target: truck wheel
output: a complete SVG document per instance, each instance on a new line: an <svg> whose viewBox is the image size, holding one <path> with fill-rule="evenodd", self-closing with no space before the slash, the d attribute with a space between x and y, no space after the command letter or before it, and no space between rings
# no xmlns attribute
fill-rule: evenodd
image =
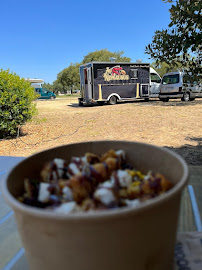
<svg viewBox="0 0 202 270"><path fill-rule="evenodd" d="M144 98L144 99L147 103L149 100L149 98Z"/></svg>
<svg viewBox="0 0 202 270"><path fill-rule="evenodd" d="M117 103L117 99L116 96L111 96L108 102L110 105L115 105Z"/></svg>
<svg viewBox="0 0 202 270"><path fill-rule="evenodd" d="M190 101L194 101L196 99L194 98L190 98Z"/></svg>
<svg viewBox="0 0 202 270"><path fill-rule="evenodd" d="M83 106L83 101L82 103L79 99L79 106Z"/></svg>
<svg viewBox="0 0 202 270"><path fill-rule="evenodd" d="M169 100L169 98L162 98L161 100L164 102L168 102Z"/></svg>
<svg viewBox="0 0 202 270"><path fill-rule="evenodd" d="M183 101L188 102L190 100L190 96L188 92L186 92L182 95L184 96L180 99Z"/></svg>

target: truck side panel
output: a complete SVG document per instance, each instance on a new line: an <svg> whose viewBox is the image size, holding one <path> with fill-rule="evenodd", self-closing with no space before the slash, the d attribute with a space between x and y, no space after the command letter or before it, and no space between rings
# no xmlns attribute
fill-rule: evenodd
<svg viewBox="0 0 202 270"><path fill-rule="evenodd" d="M149 65L142 64L137 64L127 63L128 64L111 63L96 64L96 62L93 66L94 79L93 82L93 97L95 100L102 99L106 100L110 94L115 93L120 96L120 98L124 99L129 98L135 98L137 93L137 84L141 85L142 84L149 84ZM146 97L149 93L145 94Z"/></svg>
<svg viewBox="0 0 202 270"><path fill-rule="evenodd" d="M94 86L94 99L97 100L102 99L106 100L111 94L115 93L123 99L126 98L135 98L136 96L136 94L137 84L123 84L125 85L120 84L120 85L115 84L113 85L102 85L101 88L102 92L102 96L100 97L99 94L99 86L97 85Z"/></svg>

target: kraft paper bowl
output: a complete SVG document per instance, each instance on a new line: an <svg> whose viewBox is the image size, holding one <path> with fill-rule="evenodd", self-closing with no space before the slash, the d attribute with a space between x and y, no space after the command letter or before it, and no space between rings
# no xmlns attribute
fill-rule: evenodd
<svg viewBox="0 0 202 270"><path fill-rule="evenodd" d="M41 269L94 270L171 270L173 263L173 256L181 193L188 179L188 167L183 159L178 155L168 150L151 145L141 143L122 141L96 141L66 145L48 150L29 157L19 163L9 174L3 183L2 189L5 199L14 210L19 232L24 246L30 269L37 270ZM83 156L86 152L103 153L110 149L122 149L126 151L128 161L145 173L151 170L162 173L174 184L173 188L163 195L147 201L136 207L125 207L120 209L100 211L95 213L85 213L64 215L58 214L22 204L16 198L22 194L24 178L39 177L39 173L44 163L56 157L62 158L70 161L71 156Z"/></svg>

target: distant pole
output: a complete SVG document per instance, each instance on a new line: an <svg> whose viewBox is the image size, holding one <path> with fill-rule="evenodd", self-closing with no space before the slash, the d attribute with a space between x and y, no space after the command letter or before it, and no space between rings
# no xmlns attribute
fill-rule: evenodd
<svg viewBox="0 0 202 270"><path fill-rule="evenodd" d="M118 59L114 57L110 57L109 60L112 62L114 62Z"/></svg>

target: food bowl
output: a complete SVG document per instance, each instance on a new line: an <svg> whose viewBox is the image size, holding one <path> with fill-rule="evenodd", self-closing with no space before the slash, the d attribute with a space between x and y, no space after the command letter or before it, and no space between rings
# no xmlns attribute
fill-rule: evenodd
<svg viewBox="0 0 202 270"><path fill-rule="evenodd" d="M30 269L36 270L40 269L101 270L170 270L173 266L173 258L181 194L184 187L188 180L188 166L182 158L172 151L147 144L124 141L95 141L65 145L41 152L27 158L14 167L3 182L2 191L5 199L14 211L19 232L24 246ZM22 204L17 199L23 192L24 178L39 178L40 171L44 163L57 157L70 161L72 156L82 156L88 151L99 155L111 149L118 150L123 149L126 153L126 159L136 168L146 173L150 170L161 173L175 185L164 194L143 202L135 207L125 207L114 209L65 215Z"/></svg>

